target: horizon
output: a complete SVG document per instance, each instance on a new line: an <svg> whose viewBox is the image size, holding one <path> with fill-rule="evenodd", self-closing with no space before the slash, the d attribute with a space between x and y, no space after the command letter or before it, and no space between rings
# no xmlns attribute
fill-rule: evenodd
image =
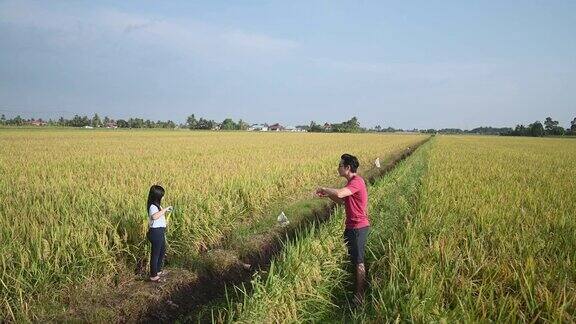
<svg viewBox="0 0 576 324"><path fill-rule="evenodd" d="M437 128L427 127L421 128L409 127L405 128L376 124L373 126L362 125L360 121L360 127L368 130L372 130L379 126L383 129L392 128L398 131L428 130L432 129L437 130L444 130L459 129L463 131L469 131L481 128L508 128L513 129L517 126L528 126L533 123L538 122L543 124L546 118L525 124L516 123L516 124L508 126L503 126L481 125L469 128L447 127ZM319 125L323 125L327 123L332 125L341 123L347 120L332 123L324 121L311 121L306 124L288 124L276 121L272 122L267 121L261 122L254 122L240 118L239 120L231 120L236 123L241 120L251 126L260 125L266 125L268 126L278 124L284 127L306 127L310 126L311 122L315 122ZM134 116L126 118L115 118L112 116L102 116L97 113L91 115L74 115L91 119L97 114L100 119L102 120L107 117L113 122L121 120L127 121L133 118L156 123L159 122L166 122L170 121L174 122L177 127L186 125L186 120L180 121L170 119L160 120L156 120ZM54 118L44 118L31 116L27 118L19 114L7 115L4 110L0 110L0 116L3 115L8 119L12 119L18 116L26 120L31 120L47 122L56 122L61 118L68 120L72 119L61 116ZM224 120L211 120L220 125ZM566 129L570 129L571 122L569 121ZM198 119L205 118L202 116L194 116ZM562 123L559 121L559 127ZM553 116L551 120L555 120Z"/></svg>
<svg viewBox="0 0 576 324"><path fill-rule="evenodd" d="M504 127L541 122L549 115L567 129L576 115L576 3L568 1L536 2L492 2L474 3L446 2L441 5L424 2L405 4L366 1L359 3L318 1L289 3L249 1L241 3L191 3L183 1L160 3L149 1L115 3L111 1L91 2L18 1L9 0L0 2L0 112L10 117L54 119L97 114L115 119L139 118L183 123L190 114L220 122L226 118L254 123L277 123L290 126L309 125L310 121L340 123L356 116L364 128L377 126L406 129Z"/></svg>

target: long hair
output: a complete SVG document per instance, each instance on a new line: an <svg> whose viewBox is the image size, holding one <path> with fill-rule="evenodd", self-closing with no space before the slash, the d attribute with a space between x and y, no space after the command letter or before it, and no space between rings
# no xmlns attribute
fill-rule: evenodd
<svg viewBox="0 0 576 324"><path fill-rule="evenodd" d="M160 203L165 193L165 192L164 188L158 185L152 185L149 192L147 202L147 211L149 211L151 205L155 205L159 210L160 208Z"/></svg>

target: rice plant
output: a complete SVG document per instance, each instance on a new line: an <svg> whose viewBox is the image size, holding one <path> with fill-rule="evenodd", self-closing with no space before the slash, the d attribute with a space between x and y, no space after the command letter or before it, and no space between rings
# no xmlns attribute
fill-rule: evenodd
<svg viewBox="0 0 576 324"><path fill-rule="evenodd" d="M10 320L39 320L44 307L70 284L113 273L135 264L147 252L145 199L149 185L160 183L168 190L163 203L175 206L168 233L169 257L173 264L189 265L206 246L217 245L240 224L250 223L271 215L270 207L296 201L308 196L318 183L334 178L336 162L342 152L354 152L365 166L370 166L374 159L404 148L420 140L421 136L401 135L351 134L226 133L175 131L24 130L2 129L0 133L0 191L0 253L1 317Z"/></svg>

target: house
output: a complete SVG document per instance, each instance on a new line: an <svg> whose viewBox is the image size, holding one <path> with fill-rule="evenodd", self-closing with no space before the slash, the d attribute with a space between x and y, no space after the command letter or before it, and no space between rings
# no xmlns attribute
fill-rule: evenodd
<svg viewBox="0 0 576 324"><path fill-rule="evenodd" d="M252 124L248 129L248 131L268 131L269 129L267 124Z"/></svg>
<svg viewBox="0 0 576 324"><path fill-rule="evenodd" d="M286 126L284 130L290 132L306 132L307 130L307 126Z"/></svg>
<svg viewBox="0 0 576 324"><path fill-rule="evenodd" d="M269 126L268 130L273 131L284 131L285 129L286 128L278 123L277 123L275 124L274 124L270 126Z"/></svg>
<svg viewBox="0 0 576 324"><path fill-rule="evenodd" d="M115 129L118 128L118 127L116 123L117 122L109 122L107 123L106 123L104 127L109 128Z"/></svg>
<svg viewBox="0 0 576 324"><path fill-rule="evenodd" d="M36 120L32 119L28 124L34 126L45 126L48 124L41 119L37 120Z"/></svg>
<svg viewBox="0 0 576 324"><path fill-rule="evenodd" d="M323 127L324 131L330 132L331 130L332 132L332 125L328 123L325 123Z"/></svg>

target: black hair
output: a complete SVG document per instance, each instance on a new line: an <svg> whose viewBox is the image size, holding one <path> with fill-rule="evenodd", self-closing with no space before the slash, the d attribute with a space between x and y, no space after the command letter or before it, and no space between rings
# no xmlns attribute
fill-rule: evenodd
<svg viewBox="0 0 576 324"><path fill-rule="evenodd" d="M165 193L165 192L164 188L158 185L152 185L149 192L147 202L147 211L149 210L151 205L155 205L159 210L160 208L160 203Z"/></svg>
<svg viewBox="0 0 576 324"><path fill-rule="evenodd" d="M358 160L357 157L354 156L349 154L343 154L341 157L343 167L344 166L349 166L351 171L351 172L356 173L357 170L359 166L360 165Z"/></svg>

